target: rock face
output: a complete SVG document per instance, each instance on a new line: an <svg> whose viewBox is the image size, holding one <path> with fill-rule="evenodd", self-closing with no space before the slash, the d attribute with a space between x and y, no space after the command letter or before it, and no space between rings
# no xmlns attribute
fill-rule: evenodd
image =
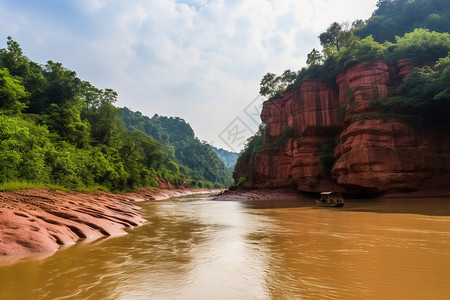
<svg viewBox="0 0 450 300"><path fill-rule="evenodd" d="M140 208L131 204L129 200L137 200L137 195L128 196L98 192L85 193L73 192L69 193L58 191L49 191L38 189L31 189L27 190L0 194L0 257L14 255L26 255L31 253L54 252L64 245L73 245L80 239L94 240L104 236L112 236L125 234L124 229L134 227L143 224L145 220L141 216L139 212Z"/></svg>
<svg viewBox="0 0 450 300"><path fill-rule="evenodd" d="M89 192L73 192L51 191L40 189L32 189L10 192L0 192L0 266L13 263L28 258L44 258L52 254L60 248L72 245L81 240L92 241L104 236L113 236L126 234L125 229L141 225L145 222L140 213L140 208L132 203L150 200L160 200L183 195L210 193L218 193L223 190L171 189L143 188L131 193L121 194L112 194L99 191Z"/></svg>
<svg viewBox="0 0 450 300"><path fill-rule="evenodd" d="M241 177L249 177L244 187L251 188L273 188L293 186L302 191L309 192L318 192L329 190L358 194L365 193L371 194L421 191L434 194L450 194L450 136L410 127L407 123L393 118L382 122L376 106L372 105L372 100L385 99L393 94L398 86L411 70L413 66L409 61L401 60L397 66L390 67L383 61L355 65L338 75L335 86L312 80L305 80L298 88L288 91L279 98L267 101L263 105L261 119L266 125L265 130L266 144L264 150L255 153L250 165L237 165L235 172L235 182Z"/></svg>

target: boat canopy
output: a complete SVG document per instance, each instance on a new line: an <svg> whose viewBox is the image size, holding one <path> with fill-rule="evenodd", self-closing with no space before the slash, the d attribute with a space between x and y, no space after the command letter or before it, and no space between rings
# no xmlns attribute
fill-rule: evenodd
<svg viewBox="0 0 450 300"><path fill-rule="evenodd" d="M322 192L321 195L326 195L335 194L335 192L331 191L329 192Z"/></svg>

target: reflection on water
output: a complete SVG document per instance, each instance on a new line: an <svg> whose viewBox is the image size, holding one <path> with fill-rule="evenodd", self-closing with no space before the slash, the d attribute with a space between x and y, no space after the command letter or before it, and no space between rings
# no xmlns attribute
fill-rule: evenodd
<svg viewBox="0 0 450 300"><path fill-rule="evenodd" d="M140 204L149 223L130 231L130 235L105 239L89 244L79 244L40 261L31 261L0 267L0 299L448 299L450 292L450 198L347 201L344 209L316 208L312 199L284 202L225 202L211 201L205 196L191 196Z"/></svg>

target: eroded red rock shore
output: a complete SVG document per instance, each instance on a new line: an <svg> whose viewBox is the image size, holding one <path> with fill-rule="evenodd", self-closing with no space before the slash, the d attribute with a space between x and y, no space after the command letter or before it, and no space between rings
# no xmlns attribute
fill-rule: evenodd
<svg viewBox="0 0 450 300"><path fill-rule="evenodd" d="M233 191L227 190L223 192L212 197L213 200L228 201L257 201L270 200L274 201L279 200L297 200L306 196L297 190L290 188L280 188L278 189L269 189L247 190L235 190Z"/></svg>
<svg viewBox="0 0 450 300"><path fill-rule="evenodd" d="M53 253L63 246L72 245L81 239L94 240L104 236L114 236L126 233L124 229L142 225L145 221L140 213L140 208L132 203L134 201L159 200L175 196L209 192L205 190L182 189L178 190L172 190L148 188L131 193L123 194L111 194L99 191L91 192L73 192L51 191L40 189L31 189L5 193L0 191L0 258L11 257L21 257L36 253Z"/></svg>

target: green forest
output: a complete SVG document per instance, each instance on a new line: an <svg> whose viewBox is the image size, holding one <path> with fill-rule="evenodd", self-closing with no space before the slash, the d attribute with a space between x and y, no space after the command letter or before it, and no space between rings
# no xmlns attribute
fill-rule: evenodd
<svg viewBox="0 0 450 300"><path fill-rule="evenodd" d="M228 169L233 170L236 163L237 159L239 155L238 153L229 151L222 148L218 148L211 146L212 149L225 164Z"/></svg>
<svg viewBox="0 0 450 300"><path fill-rule="evenodd" d="M214 188L226 187L232 185L232 171L227 168L222 160L215 154L210 145L205 142L201 142L195 135L190 125L180 118L160 116L156 114L151 118L143 115L139 112L133 112L127 108L122 108L120 114L128 130L134 131L137 130L143 132L147 135L152 137L162 145L164 152L168 155L168 159L174 162L179 166L179 170L189 178L192 186Z"/></svg>
<svg viewBox="0 0 450 300"><path fill-rule="evenodd" d="M299 86L305 79L314 79L335 85L337 74L358 63L383 60L389 65L395 65L400 59L408 59L417 66L399 86L395 96L382 101L373 98L373 104L379 106L381 118L385 119L395 113L396 117L404 120L416 127L424 127L450 133L450 122L448 117L450 113L450 2L446 0L380 0L377 4L377 8L368 20L357 20L351 23L332 23L327 30L318 36L322 47L321 51L314 49L307 55L307 66L298 71L285 70L281 75L268 72L260 81L260 94L274 100L288 90ZM268 146L264 138L264 125L262 124L259 131L248 140L238 159L238 164L243 163L249 165L252 155Z"/></svg>
<svg viewBox="0 0 450 300"><path fill-rule="evenodd" d="M4 190L28 187L53 187L63 189L99 189L107 191L126 191L141 187L159 187L156 178L167 180L176 186L188 185L201 188L217 188L226 187L231 184L231 172L211 149L209 145L201 142L197 139L190 125L180 118L169 118L156 115L150 119L138 112L133 112L126 108L121 109L113 106L119 96L113 89L98 89L88 82L80 79L75 72L66 68L60 63L49 61L44 65L31 61L23 52L19 44L8 36L6 48L0 50L0 189Z"/></svg>

